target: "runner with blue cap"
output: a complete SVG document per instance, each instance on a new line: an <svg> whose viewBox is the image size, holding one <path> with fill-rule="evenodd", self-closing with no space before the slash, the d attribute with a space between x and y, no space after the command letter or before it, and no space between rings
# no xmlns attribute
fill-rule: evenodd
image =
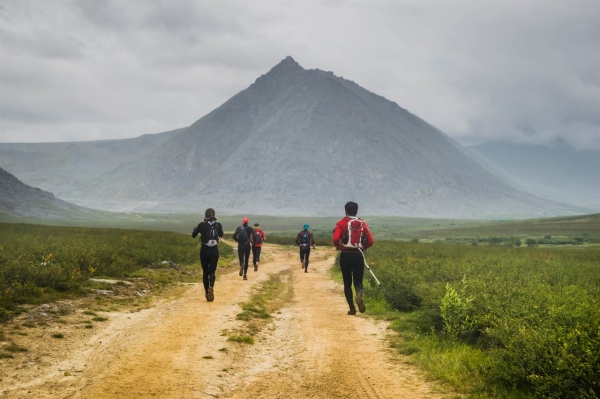
<svg viewBox="0 0 600 399"><path fill-rule="evenodd" d="M310 247L315 248L315 244L314 239L312 234L309 230L309 225L304 223L303 230L299 232L295 240L296 245L298 245L300 250L300 254L301 266L304 269L305 273L308 273L308 268L310 252Z"/></svg>

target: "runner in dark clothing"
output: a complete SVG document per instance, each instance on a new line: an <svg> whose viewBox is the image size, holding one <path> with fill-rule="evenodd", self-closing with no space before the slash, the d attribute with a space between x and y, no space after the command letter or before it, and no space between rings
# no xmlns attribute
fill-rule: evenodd
<svg viewBox="0 0 600 399"><path fill-rule="evenodd" d="M252 249L253 259L254 271L257 271L259 266L261 250L262 250L262 242L266 240L266 236L264 232L260 228L259 224L255 222L252 242Z"/></svg>
<svg viewBox="0 0 600 399"><path fill-rule="evenodd" d="M233 235L233 240L238 243L238 255L239 259L240 269L239 275L244 277L242 278L247 281L247 271L249 263L249 259L250 255L252 238L253 234L253 230L248 224L248 218L242 218L242 225L237 228Z"/></svg>
<svg viewBox="0 0 600 399"><path fill-rule="evenodd" d="M221 224L217 220L214 209L208 208L205 212L205 219L195 227L192 233L192 237L195 238L200 234L201 249L199 254L201 266L203 271L203 283L205 290L205 294L207 301L212 302L214 299L214 285L216 277L216 272L219 255L218 245L219 237L223 237L223 232Z"/></svg>
<svg viewBox="0 0 600 399"><path fill-rule="evenodd" d="M309 225L305 224L302 231L299 232L295 240L295 244L299 246L300 254L301 266L307 274L308 271L309 260L310 252L310 247L315 248L315 244L314 239L312 234L309 230Z"/></svg>
<svg viewBox="0 0 600 399"><path fill-rule="evenodd" d="M358 204L354 202L349 202L345 204L346 217L337 222L333 232L333 241L336 249L341 251L340 256L340 264L343 277L344 287L344 293L350 308L348 315L356 315L356 309L354 305L352 287L353 281L356 294L356 303L360 312L364 313L366 309L362 296L363 296L364 254L363 252L373 245L374 240L369 228L365 222L356 217L358 209Z"/></svg>

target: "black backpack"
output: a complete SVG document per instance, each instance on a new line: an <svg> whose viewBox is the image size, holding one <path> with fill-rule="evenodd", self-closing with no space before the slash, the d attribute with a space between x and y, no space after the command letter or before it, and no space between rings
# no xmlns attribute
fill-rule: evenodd
<svg viewBox="0 0 600 399"><path fill-rule="evenodd" d="M249 243L249 239L247 231L247 229L245 226L241 226L239 227L238 227L236 235L237 241L240 244L247 244Z"/></svg>
<svg viewBox="0 0 600 399"><path fill-rule="evenodd" d="M208 235L207 246L216 246L219 240L218 233L218 226L216 222L211 225L209 225L210 227Z"/></svg>
<svg viewBox="0 0 600 399"><path fill-rule="evenodd" d="M262 242L262 235L260 230L258 231L256 231L252 234L254 234L254 244L261 244Z"/></svg>
<svg viewBox="0 0 600 399"><path fill-rule="evenodd" d="M299 241L301 245L304 244L310 244L310 232L305 230L300 233L300 237Z"/></svg>

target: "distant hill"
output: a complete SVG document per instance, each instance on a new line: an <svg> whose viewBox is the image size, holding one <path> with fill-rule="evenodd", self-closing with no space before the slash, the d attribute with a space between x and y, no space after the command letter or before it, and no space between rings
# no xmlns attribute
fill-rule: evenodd
<svg viewBox="0 0 600 399"><path fill-rule="evenodd" d="M535 194L600 211L600 150L577 150L564 141L556 141L550 145L517 144L508 142L490 142L469 147L520 186L526 188Z"/></svg>
<svg viewBox="0 0 600 399"><path fill-rule="evenodd" d="M7 145L0 145L0 164L27 182L36 181L72 202L100 209L128 211L196 212L210 206L222 213L245 213L275 215L340 215L347 200L359 202L361 214L457 218L492 218L535 217L584 213L579 209L536 197L518 189L486 168L478 157L423 120L392 102L330 72L305 69L289 56L247 88L187 128L170 135L163 134L152 136L152 143L140 143L136 151L119 151L121 143L113 140L115 150L102 152L102 156L93 157L99 142L92 143L89 148L71 143L57 144L59 157L48 147L40 157L48 161L35 167L27 166L27 144L20 155L9 157L6 153Z"/></svg>
<svg viewBox="0 0 600 399"><path fill-rule="evenodd" d="M78 216L92 216L100 213L94 210L83 208L58 199L51 193L26 185L14 176L0 167L0 216L17 217L27 217L43 219L68 218Z"/></svg>
<svg viewBox="0 0 600 399"><path fill-rule="evenodd" d="M83 205L90 203L82 196L77 186L79 182L84 182L96 175L100 175L126 162L137 159L150 153L180 133L184 129L178 129L158 134L148 134L132 139L102 140L96 141L78 142L36 143L0 143L0 167L3 167L27 184L53 192L56 196Z"/></svg>

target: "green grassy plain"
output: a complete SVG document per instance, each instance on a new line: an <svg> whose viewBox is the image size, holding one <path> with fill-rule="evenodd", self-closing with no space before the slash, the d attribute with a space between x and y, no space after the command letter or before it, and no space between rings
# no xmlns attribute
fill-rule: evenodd
<svg viewBox="0 0 600 399"><path fill-rule="evenodd" d="M367 260L383 284L377 287L368 279L365 294L369 315L389 320L401 338L394 345L433 377L444 381L468 397L485 399L498 398L598 398L600 393L600 214L582 216L510 221L455 220L390 217L365 217L374 232L376 244L368 253ZM191 239L190 234L202 215L136 214L115 214L105 218L43 221L19 219L19 223L0 223L0 319L19 311L20 303L37 303L89 293L89 277L150 278L163 285L198 276L198 242ZM267 234L267 242L289 245L304 223L310 225L319 245L327 245L334 225L339 217L316 218L249 215L250 223L258 222ZM240 222L242 215L218 216L226 231L232 232ZM173 261L190 274L181 273L161 264L163 260ZM234 256L231 247L222 246L224 259Z"/></svg>
<svg viewBox="0 0 600 399"><path fill-rule="evenodd" d="M556 237L581 237L600 241L600 214L539 219L511 220L443 219L375 216L363 216L378 239L395 240L409 240L416 239L426 241L446 240L458 242L477 238L497 237L542 238L549 235ZM201 220L202 214L167 214L107 213L101 217L93 218L55 219L49 220L0 217L0 222L108 228L119 228L133 230L169 231L186 234L190 234L192 230ZM223 225L225 231L232 232L240 225L242 216L249 217L251 225L258 222L268 235L294 237L305 223L309 224L316 238L330 237L334 225L343 215L336 217L313 217L246 215L218 215L219 220Z"/></svg>

